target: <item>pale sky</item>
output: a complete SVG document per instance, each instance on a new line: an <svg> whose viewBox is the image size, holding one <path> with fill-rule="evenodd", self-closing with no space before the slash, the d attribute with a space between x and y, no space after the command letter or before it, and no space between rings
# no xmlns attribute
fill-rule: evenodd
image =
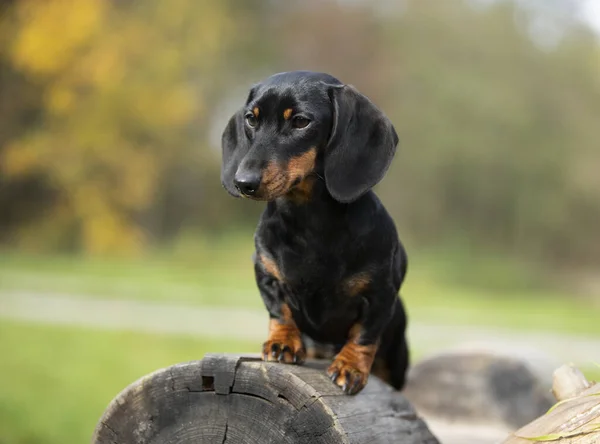
<svg viewBox="0 0 600 444"><path fill-rule="evenodd" d="M585 0L583 10L583 20L590 24L600 38L600 0Z"/></svg>

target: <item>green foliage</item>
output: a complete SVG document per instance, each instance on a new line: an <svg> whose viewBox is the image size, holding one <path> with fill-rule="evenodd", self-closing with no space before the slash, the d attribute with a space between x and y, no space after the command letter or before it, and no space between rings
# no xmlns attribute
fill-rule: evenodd
<svg viewBox="0 0 600 444"><path fill-rule="evenodd" d="M424 2L412 1L400 27L389 21L387 32L396 58L394 67L399 84L392 88L386 104L398 125L404 143L390 176L381 187L382 196L393 207L396 217L423 242L435 243L456 237L465 244L483 245L518 256L561 265L600 258L599 244L587 241L600 218L598 177L591 166L600 164L600 157L593 123L600 117L599 85L596 79L597 67L588 62L598 54L598 46L590 36L574 34L552 52L542 52L514 27L512 6L501 4L479 13L455 2Z"/></svg>

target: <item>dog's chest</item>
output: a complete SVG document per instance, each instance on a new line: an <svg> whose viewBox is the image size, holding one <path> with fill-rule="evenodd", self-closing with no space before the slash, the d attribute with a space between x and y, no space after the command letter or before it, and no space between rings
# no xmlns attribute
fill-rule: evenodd
<svg viewBox="0 0 600 444"><path fill-rule="evenodd" d="M295 319L301 330L315 338L328 339L334 337L343 337L358 313L357 301L352 301L343 294L341 287L342 277L346 268L342 255L334 248L324 242L320 244L302 239L295 242L279 243L273 251L264 250L261 254L269 258L272 262L284 289L285 301L291 308Z"/></svg>

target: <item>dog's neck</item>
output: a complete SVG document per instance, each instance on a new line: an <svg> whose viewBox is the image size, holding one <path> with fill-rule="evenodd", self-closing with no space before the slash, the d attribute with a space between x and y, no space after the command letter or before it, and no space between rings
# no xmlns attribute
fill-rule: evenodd
<svg viewBox="0 0 600 444"><path fill-rule="evenodd" d="M301 182L286 195L268 203L266 211L267 217L273 217L279 220L282 227L297 233L315 230L321 233L330 233L327 237L335 238L339 234L346 231L350 213L354 213L356 209L362 207L363 198L359 198L355 203L341 203L335 200L328 191L323 176L309 176L306 183Z"/></svg>

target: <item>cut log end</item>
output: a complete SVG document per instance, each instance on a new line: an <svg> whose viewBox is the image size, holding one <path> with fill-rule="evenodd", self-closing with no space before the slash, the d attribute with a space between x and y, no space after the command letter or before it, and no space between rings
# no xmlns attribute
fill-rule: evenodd
<svg viewBox="0 0 600 444"><path fill-rule="evenodd" d="M575 397L591 386L581 371L577 368L571 365L564 365L555 370L553 377L553 382L552 391L556 399L559 401Z"/></svg>
<svg viewBox="0 0 600 444"><path fill-rule="evenodd" d="M347 396L329 380L324 371L326 363L315 361L299 366L263 362L257 358L232 355L207 355L203 360L180 364L157 371L133 383L113 400L98 423L91 444L223 443L379 443L434 444L439 443L402 394L393 390L386 384L372 376L364 390L356 396Z"/></svg>

